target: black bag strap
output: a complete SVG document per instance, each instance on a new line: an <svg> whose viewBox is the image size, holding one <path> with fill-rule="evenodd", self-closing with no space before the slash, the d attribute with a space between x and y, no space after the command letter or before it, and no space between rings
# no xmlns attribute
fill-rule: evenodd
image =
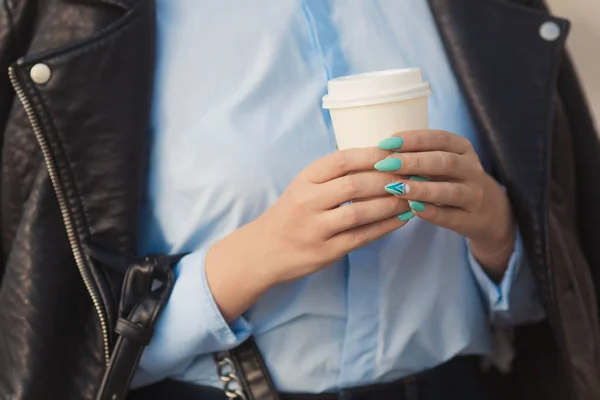
<svg viewBox="0 0 600 400"><path fill-rule="evenodd" d="M247 400L279 400L279 395L275 387L258 348L253 338L250 337L240 345L232 350L215 353L214 358L217 365L217 371L220 379L224 385L224 390L228 398L232 399Z"/></svg>
<svg viewBox="0 0 600 400"><path fill-rule="evenodd" d="M154 332L154 327L172 292L175 280L172 269L185 254L171 256L165 255L152 255L141 259L126 255L95 244L87 244L86 249L90 257L101 264L124 274L118 318L115 327L117 338L108 367L105 372L96 400L125 400L132 380L145 347L150 341ZM252 400L279 400L279 396L254 340L252 336L234 349L214 354L219 376L225 386L225 391L229 399Z"/></svg>
<svg viewBox="0 0 600 400"><path fill-rule="evenodd" d="M138 259L111 251L99 246L89 246L88 251L91 257L103 264L124 273L118 317L115 327L117 338L115 345L112 351L111 358L104 375L96 400L125 400L132 380L145 347L150 341L154 332L154 327L171 294L175 280L172 269L183 256L153 255Z"/></svg>

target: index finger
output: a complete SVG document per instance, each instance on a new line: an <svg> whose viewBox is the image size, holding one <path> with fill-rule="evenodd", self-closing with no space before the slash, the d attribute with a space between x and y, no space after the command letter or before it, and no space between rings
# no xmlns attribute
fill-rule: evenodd
<svg viewBox="0 0 600 400"><path fill-rule="evenodd" d="M409 131L405 131L394 134L391 138L385 139L377 145L380 149L391 150L401 152L414 152L437 151L443 151L462 155L474 150L470 141L459 135L441 130L413 130ZM401 142L401 146L394 148L393 147Z"/></svg>
<svg viewBox="0 0 600 400"><path fill-rule="evenodd" d="M369 147L367 148L354 148L337 151L315 161L305 168L302 172L308 180L314 183L323 183L346 175L353 172L370 171L374 171L374 164L389 156L391 152L375 147Z"/></svg>

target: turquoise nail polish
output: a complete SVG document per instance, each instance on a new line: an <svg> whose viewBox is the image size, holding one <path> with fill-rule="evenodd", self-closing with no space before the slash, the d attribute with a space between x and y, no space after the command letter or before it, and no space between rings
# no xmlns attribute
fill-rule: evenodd
<svg viewBox="0 0 600 400"><path fill-rule="evenodd" d="M389 193L395 195L403 195L407 194L410 190L410 185L406 183L402 182L395 182L385 186L385 190Z"/></svg>
<svg viewBox="0 0 600 400"><path fill-rule="evenodd" d="M393 150L398 149L402 147L404 143L403 139L399 137L390 137L392 138L387 138L383 140L379 143L377 147L384 150Z"/></svg>
<svg viewBox="0 0 600 400"><path fill-rule="evenodd" d="M416 201L409 201L409 204L412 210L419 212L423 212L425 210L425 206L422 202Z"/></svg>
<svg viewBox="0 0 600 400"><path fill-rule="evenodd" d="M390 172L395 171L401 168L402 164L401 160L397 158L387 158L375 164L374 168L379 171L384 172Z"/></svg>
<svg viewBox="0 0 600 400"><path fill-rule="evenodd" d="M429 182L429 179L425 178L421 176L410 176L410 178L408 179L415 181Z"/></svg>
<svg viewBox="0 0 600 400"><path fill-rule="evenodd" d="M415 215L412 211L408 211L403 213L398 216L398 219L402 221L407 221L415 217Z"/></svg>

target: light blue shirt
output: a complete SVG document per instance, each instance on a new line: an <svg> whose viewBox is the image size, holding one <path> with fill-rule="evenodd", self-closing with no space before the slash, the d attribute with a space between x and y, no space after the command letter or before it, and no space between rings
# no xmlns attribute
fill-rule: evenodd
<svg viewBox="0 0 600 400"><path fill-rule="evenodd" d="M480 152L476 131L447 60L426 0L265 0L242 1L158 0L158 59L153 123L154 135L147 202L142 229L142 252L191 252L177 267L177 281L171 298L157 326L155 336L142 357L136 386L168 377L221 388L211 353L235 346L253 333L278 389L289 392L319 392L394 380L435 366L460 354L491 354L491 323L512 324L542 319L543 313L536 301L531 276L522 259L519 239L503 281L497 287L469 254L464 237L415 218L404 227L352 253L318 273L298 281L273 287L241 318L229 325L224 321L212 297L204 275L204 255L212 243L254 219L274 203L294 177L310 163L336 149L329 115L320 108L328 79L348 74L395 68L421 67L434 92L430 98L430 126L465 135Z"/></svg>

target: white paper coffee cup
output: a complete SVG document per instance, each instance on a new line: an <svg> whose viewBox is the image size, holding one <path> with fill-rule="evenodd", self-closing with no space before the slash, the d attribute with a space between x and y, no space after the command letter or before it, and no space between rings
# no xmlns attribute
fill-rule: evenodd
<svg viewBox="0 0 600 400"><path fill-rule="evenodd" d="M387 138L400 131L407 130L428 129L427 97L431 92L429 83L423 81L420 69L416 68L380 71L347 76L328 81L328 94L323 97L323 108L329 109L338 147L340 149L375 146L382 140Z"/></svg>

